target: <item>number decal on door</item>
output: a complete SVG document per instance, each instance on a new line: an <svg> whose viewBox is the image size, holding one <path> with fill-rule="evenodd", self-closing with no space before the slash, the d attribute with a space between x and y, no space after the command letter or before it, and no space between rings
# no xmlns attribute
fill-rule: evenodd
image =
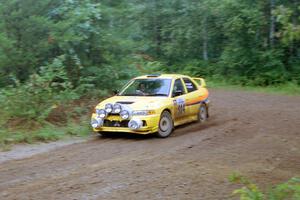
<svg viewBox="0 0 300 200"><path fill-rule="evenodd" d="M185 100L183 98L180 98L176 99L174 103L177 105L177 114L180 115L184 114L185 110Z"/></svg>

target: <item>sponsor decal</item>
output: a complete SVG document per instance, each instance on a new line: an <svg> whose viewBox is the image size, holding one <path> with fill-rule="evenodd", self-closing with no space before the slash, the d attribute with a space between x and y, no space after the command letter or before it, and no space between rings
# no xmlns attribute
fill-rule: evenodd
<svg viewBox="0 0 300 200"><path fill-rule="evenodd" d="M185 112L185 108L186 104L184 99L182 98L178 98L177 100L176 98L177 112L179 115L184 113Z"/></svg>
<svg viewBox="0 0 300 200"><path fill-rule="evenodd" d="M196 98L192 100L187 103L187 106L190 106L203 103L203 102L207 102L208 100L208 98L199 97L197 98Z"/></svg>

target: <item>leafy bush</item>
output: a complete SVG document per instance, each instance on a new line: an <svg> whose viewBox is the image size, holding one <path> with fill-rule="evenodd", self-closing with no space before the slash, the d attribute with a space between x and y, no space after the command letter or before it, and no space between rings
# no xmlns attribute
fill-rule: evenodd
<svg viewBox="0 0 300 200"><path fill-rule="evenodd" d="M300 199L300 178L293 178L288 181L285 183L279 184L271 188L268 192L264 193L258 188L259 187L244 177L238 174L234 174L229 178L231 182L242 184L243 186L242 188L234 190L232 195L239 196L241 200L296 200Z"/></svg>
<svg viewBox="0 0 300 200"><path fill-rule="evenodd" d="M69 80L63 66L64 56L54 59L53 63L43 67L41 67L40 73L31 75L30 79L25 83L20 83L19 81L15 81L15 86L10 86L1 90L0 97L1 104L3 107L2 112L6 115L7 119L12 118L22 118L30 120L36 120L40 122L46 119L49 113L60 104L69 100L79 98L79 95L75 93Z"/></svg>

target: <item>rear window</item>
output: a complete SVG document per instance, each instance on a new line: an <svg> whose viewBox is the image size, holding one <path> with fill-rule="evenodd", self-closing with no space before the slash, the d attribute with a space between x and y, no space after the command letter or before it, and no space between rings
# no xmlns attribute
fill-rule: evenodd
<svg viewBox="0 0 300 200"><path fill-rule="evenodd" d="M196 90L197 90L197 88L195 84L188 78L183 78L185 84L188 91L188 92L192 92Z"/></svg>

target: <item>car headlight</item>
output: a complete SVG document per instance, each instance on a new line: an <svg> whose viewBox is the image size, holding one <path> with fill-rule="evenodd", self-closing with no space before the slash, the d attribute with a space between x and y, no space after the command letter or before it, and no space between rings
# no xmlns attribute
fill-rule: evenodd
<svg viewBox="0 0 300 200"><path fill-rule="evenodd" d="M155 111L153 110L137 110L139 111L134 111L133 110L132 115L143 115L143 116L147 115L151 115L155 114Z"/></svg>
<svg viewBox="0 0 300 200"><path fill-rule="evenodd" d="M101 118L105 118L107 116L107 112L103 109L96 109L96 114Z"/></svg>
<svg viewBox="0 0 300 200"><path fill-rule="evenodd" d="M116 113L120 113L122 110L122 108L120 104L114 104L113 108L113 112Z"/></svg>
<svg viewBox="0 0 300 200"><path fill-rule="evenodd" d="M109 103L105 105L105 110L107 113L111 113L113 110L113 105Z"/></svg>
<svg viewBox="0 0 300 200"><path fill-rule="evenodd" d="M98 119L94 118L91 120L91 126L94 128L98 128L102 126L103 126L103 121L104 123L103 119L96 118Z"/></svg>
<svg viewBox="0 0 300 200"><path fill-rule="evenodd" d="M129 112L125 110L121 111L120 114L121 118L125 120L129 118L130 116Z"/></svg>
<svg viewBox="0 0 300 200"><path fill-rule="evenodd" d="M138 119L133 119L129 121L128 126L130 129L135 130L140 129L143 125L143 124L142 120Z"/></svg>

